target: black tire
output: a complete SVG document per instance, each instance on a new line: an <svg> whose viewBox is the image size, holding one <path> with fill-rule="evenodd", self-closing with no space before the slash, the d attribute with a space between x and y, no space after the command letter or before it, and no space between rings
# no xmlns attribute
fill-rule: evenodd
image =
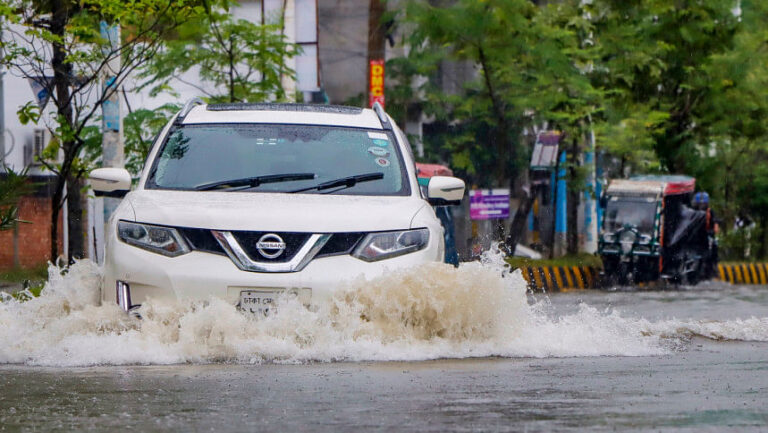
<svg viewBox="0 0 768 433"><path fill-rule="evenodd" d="M701 274L703 269L702 265L702 261L700 257L696 258L696 255L691 254L688 252L684 252L679 269L681 285L696 286L701 279ZM692 260L694 261L694 265L691 271L685 272L686 264Z"/></svg>
<svg viewBox="0 0 768 433"><path fill-rule="evenodd" d="M616 286L620 285L619 278L619 261L612 257L608 256L609 257L604 256L602 257L603 267L603 272L604 284L611 286Z"/></svg>
<svg viewBox="0 0 768 433"><path fill-rule="evenodd" d="M634 283L633 267L630 263L624 262L620 262L618 269L618 279L619 285L624 286L630 286Z"/></svg>

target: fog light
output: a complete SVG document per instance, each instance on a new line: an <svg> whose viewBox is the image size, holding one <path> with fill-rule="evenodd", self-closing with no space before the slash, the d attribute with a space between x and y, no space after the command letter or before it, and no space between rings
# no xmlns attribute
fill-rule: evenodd
<svg viewBox="0 0 768 433"><path fill-rule="evenodd" d="M117 303L125 312L129 311L132 305L131 303L130 290L129 284L125 282L121 281L116 281L116 299Z"/></svg>

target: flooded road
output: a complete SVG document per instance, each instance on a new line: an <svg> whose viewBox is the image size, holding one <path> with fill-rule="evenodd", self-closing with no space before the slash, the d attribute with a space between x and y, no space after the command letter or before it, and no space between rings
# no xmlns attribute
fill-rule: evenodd
<svg viewBox="0 0 768 433"><path fill-rule="evenodd" d="M357 288L349 287L326 309L311 311L284 303L275 317L255 321L216 301L178 305L147 305L142 321L114 315L112 307L93 304L93 270L86 267L52 279L50 290L37 300L22 303L2 302L0 315L0 431L111 431L122 428L149 431L526 431L762 431L768 430L768 288L705 283L693 288L664 291L593 291L531 295L514 274L502 279L489 264L459 269L437 268L428 274L402 275Z"/></svg>
<svg viewBox="0 0 768 433"><path fill-rule="evenodd" d="M0 429L7 431L113 431L117 429L199 431L445 431L765 431L768 420L768 366L765 343L719 343L695 339L688 351L657 357L596 357L553 359L483 359L412 362L346 363L298 365L197 365L73 368L0 367Z"/></svg>

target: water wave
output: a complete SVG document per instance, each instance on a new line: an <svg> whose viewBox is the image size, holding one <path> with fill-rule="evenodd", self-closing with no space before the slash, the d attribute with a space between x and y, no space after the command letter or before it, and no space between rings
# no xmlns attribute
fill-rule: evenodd
<svg viewBox="0 0 768 433"><path fill-rule="evenodd" d="M628 356L656 355L679 349L679 343L696 335L714 339L768 341L768 318L713 322L672 320L653 322L604 311L582 304L575 314L553 315L546 302L529 303L525 282L519 273L507 273L498 255L490 254L483 262L466 263L457 268L442 264L432 264L370 281L360 280L342 283L331 302L308 309L292 298L280 299L278 313L262 319L246 315L219 298L193 302L145 302L141 309L142 320L124 314L114 305L99 305L99 268L87 261L76 263L64 277L54 267L41 297L22 303L9 298L0 303L0 363L64 366L230 362L252 363L269 362L317 362L379 360L416 360L494 356L511 357Z"/></svg>

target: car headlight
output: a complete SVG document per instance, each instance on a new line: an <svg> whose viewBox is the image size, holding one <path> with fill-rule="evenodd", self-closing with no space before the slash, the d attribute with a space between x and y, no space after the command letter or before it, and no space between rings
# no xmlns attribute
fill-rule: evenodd
<svg viewBox="0 0 768 433"><path fill-rule="evenodd" d="M619 241L621 245L622 253L626 254L630 253L636 238L635 234L631 231L626 231L620 235Z"/></svg>
<svg viewBox="0 0 768 433"><path fill-rule="evenodd" d="M190 250L186 242L176 229L169 227L158 226L147 224L134 223L125 221L118 221L118 238L128 244L170 257L175 257L189 252Z"/></svg>
<svg viewBox="0 0 768 433"><path fill-rule="evenodd" d="M605 233L604 232L603 237L604 242L606 242L610 243L615 242L616 238L615 234L611 233Z"/></svg>
<svg viewBox="0 0 768 433"><path fill-rule="evenodd" d="M365 261L372 262L390 258L406 254L420 250L427 246L429 239L429 230L425 228L420 229L388 232L370 233L365 237L352 254L355 257Z"/></svg>

